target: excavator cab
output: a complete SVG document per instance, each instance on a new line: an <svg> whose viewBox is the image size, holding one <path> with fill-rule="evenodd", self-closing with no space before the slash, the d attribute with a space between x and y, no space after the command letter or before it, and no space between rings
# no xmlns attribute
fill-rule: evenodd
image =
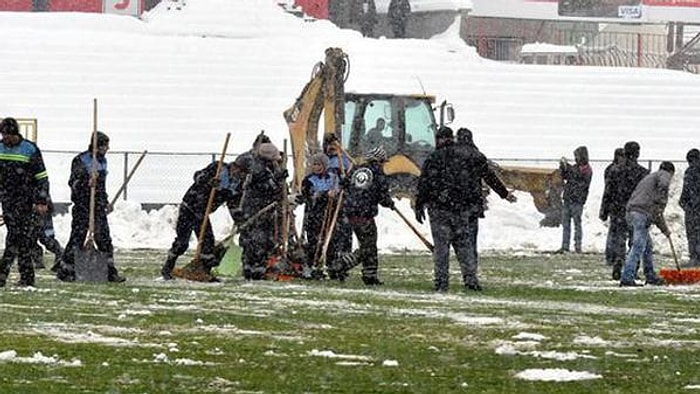
<svg viewBox="0 0 700 394"><path fill-rule="evenodd" d="M340 137L343 145L353 157L362 157L365 152L377 146L383 146L389 158L383 169L389 177L392 194L398 197L410 196L415 178L420 175L420 168L427 157L435 148L435 133L438 127L433 111L434 97L426 95L363 94L345 92L344 122L341 126ZM447 117L451 121L453 112Z"/></svg>

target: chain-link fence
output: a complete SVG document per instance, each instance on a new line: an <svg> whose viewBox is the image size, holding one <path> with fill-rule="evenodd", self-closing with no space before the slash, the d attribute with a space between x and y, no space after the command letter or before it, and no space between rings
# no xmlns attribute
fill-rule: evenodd
<svg viewBox="0 0 700 394"><path fill-rule="evenodd" d="M120 199L141 203L146 208L179 203L187 188L192 184L194 172L217 160L220 153L212 152L149 152L133 175ZM70 191L67 184L70 173L71 161L78 151L59 151L49 150L43 152L51 184L51 192L53 200L58 203L66 203L70 201ZM143 152L133 151L112 151L108 153L109 173L107 186L109 195L114 196ZM500 165L548 168L557 168L559 159L513 158L491 158ZM606 160L591 160L591 164L594 168L594 183L603 183L603 169L610 162ZM639 162L653 171L657 169L661 160L652 159ZM685 161L674 161L677 167L677 175L687 167ZM226 161L232 161L243 152L227 154ZM288 161L288 170L293 173L291 156Z"/></svg>

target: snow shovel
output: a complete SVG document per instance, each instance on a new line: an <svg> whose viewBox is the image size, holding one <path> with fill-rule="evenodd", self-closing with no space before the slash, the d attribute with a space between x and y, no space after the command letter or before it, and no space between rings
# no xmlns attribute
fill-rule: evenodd
<svg viewBox="0 0 700 394"><path fill-rule="evenodd" d="M422 242L430 252L434 252L434 245L423 236L415 227L398 209L399 208L393 208L393 209L400 217L404 222L414 233Z"/></svg>
<svg viewBox="0 0 700 394"><path fill-rule="evenodd" d="M214 270L217 275L233 277L240 276L241 266L241 257L242 251L241 247L235 244L233 234L222 241L222 247L225 248L225 252L220 261L219 265Z"/></svg>
<svg viewBox="0 0 700 394"><path fill-rule="evenodd" d="M176 268L172 271L173 276L189 280L203 282L213 282L217 281L215 277L210 274L205 268L200 257L204 238L209 221L209 217L214 201L216 193L216 188L212 186L208 199L198 237L198 242L194 257L185 267L180 268ZM214 178L218 179L220 175L223 165L231 133L227 133L221 156L218 163Z"/></svg>
<svg viewBox="0 0 700 394"><path fill-rule="evenodd" d="M671 237L669 235L668 239L674 260L675 264L675 269L669 268L661 268L659 274L668 284L675 285L681 285L692 284L700 282L700 269L681 269L677 257Z"/></svg>
<svg viewBox="0 0 700 394"><path fill-rule="evenodd" d="M78 282L108 282L108 258L106 254L98 250L94 242L95 220L95 203L97 172L97 99L93 100L93 122L92 145L92 160L90 193L89 206L89 225L86 239L82 247L75 250L74 258L75 264L75 277Z"/></svg>

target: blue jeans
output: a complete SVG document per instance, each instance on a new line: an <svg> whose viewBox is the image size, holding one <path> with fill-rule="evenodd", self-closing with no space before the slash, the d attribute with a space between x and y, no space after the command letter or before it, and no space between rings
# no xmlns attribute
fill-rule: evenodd
<svg viewBox="0 0 700 394"><path fill-rule="evenodd" d="M582 237L582 229L581 220L583 208L583 204L581 204L564 201L562 205L562 222L563 230L562 245L561 250L569 250L571 234L571 221L573 218L574 224L574 238L575 250L580 253L581 249Z"/></svg>
<svg viewBox="0 0 700 394"><path fill-rule="evenodd" d="M647 214L632 211L627 214L626 218L629 225L633 230L633 240L631 248L627 256L621 278L621 282L633 282L635 278L636 268L637 262L642 260L646 281L655 280L657 277L654 271L653 260L653 246L649 234L649 230L651 221Z"/></svg>

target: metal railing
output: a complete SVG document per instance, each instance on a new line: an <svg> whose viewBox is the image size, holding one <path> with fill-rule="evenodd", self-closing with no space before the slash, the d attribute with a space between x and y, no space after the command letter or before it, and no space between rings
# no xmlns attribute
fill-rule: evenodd
<svg viewBox="0 0 700 394"><path fill-rule="evenodd" d="M156 208L163 205L180 203L182 197L193 181L193 174L217 159L220 152L149 152L125 189L120 199L140 203L144 209ZM78 151L44 150L43 154L50 180L52 197L59 207L59 211L65 210L70 200L70 191L67 183L70 173L71 161ZM110 151L107 156L110 172L107 183L108 195L113 196L127 177L133 165L143 152L135 151ZM559 159L533 158L490 158L500 165L532 167L557 168ZM590 160L596 172L593 177L602 180L602 170L611 160ZM652 170L656 170L662 159L646 159L639 162ZM672 160L677 166L677 172L686 166L685 160ZM244 152L226 154L226 161L232 161ZM292 170L291 157L288 161L290 174Z"/></svg>

